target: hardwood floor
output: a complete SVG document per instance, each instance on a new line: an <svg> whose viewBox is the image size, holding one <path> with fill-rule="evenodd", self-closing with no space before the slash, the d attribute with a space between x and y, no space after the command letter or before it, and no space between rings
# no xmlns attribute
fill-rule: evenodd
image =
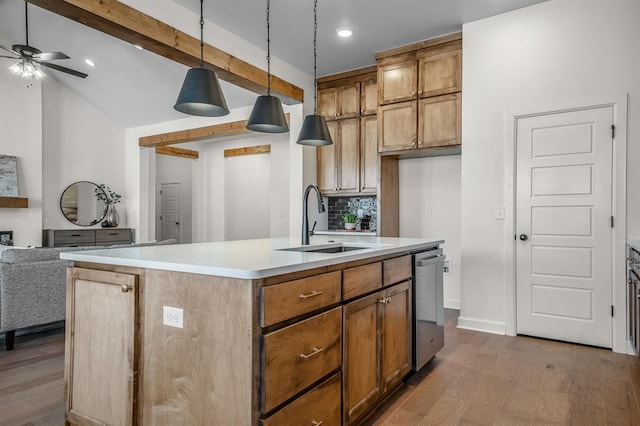
<svg viewBox="0 0 640 426"><path fill-rule="evenodd" d="M425 369L411 377L408 382L369 423L375 425L541 425L554 424L577 425L640 425L640 359L618 354L607 350L526 337L507 337L456 329L458 311L447 310L445 347ZM55 426L64 424L63 378L64 346L63 329L17 337L14 352L0 351L0 426Z"/></svg>

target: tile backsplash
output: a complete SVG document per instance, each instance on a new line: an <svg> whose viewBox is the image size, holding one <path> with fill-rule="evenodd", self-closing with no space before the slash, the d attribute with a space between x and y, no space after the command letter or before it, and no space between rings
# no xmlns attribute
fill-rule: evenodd
<svg viewBox="0 0 640 426"><path fill-rule="evenodd" d="M363 196L359 197L328 197L328 230L344 230L344 225L342 219L342 215L349 212L357 214L361 209L362 217L357 219L356 230L365 230L376 231L377 227L377 205L375 196Z"/></svg>

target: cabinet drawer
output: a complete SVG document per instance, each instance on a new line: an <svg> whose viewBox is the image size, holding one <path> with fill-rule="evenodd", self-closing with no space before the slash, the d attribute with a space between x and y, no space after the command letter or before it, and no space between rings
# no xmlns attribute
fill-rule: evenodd
<svg viewBox="0 0 640 426"><path fill-rule="evenodd" d="M266 413L340 366L342 355L342 308L338 307L329 311L263 336L262 353L262 363L261 412Z"/></svg>
<svg viewBox="0 0 640 426"><path fill-rule="evenodd" d="M130 229L100 229L95 231L96 232L95 239L98 246L103 242L131 242L131 233Z"/></svg>
<svg viewBox="0 0 640 426"><path fill-rule="evenodd" d="M343 273L344 299L348 299L378 289L382 287L382 263L380 262L370 264L344 270Z"/></svg>
<svg viewBox="0 0 640 426"><path fill-rule="evenodd" d="M55 230L54 233L54 242L55 246L66 246L71 244L84 243L89 243L93 244L95 241L95 230Z"/></svg>
<svg viewBox="0 0 640 426"><path fill-rule="evenodd" d="M385 286L407 280L407 279L411 278L412 274L411 255L401 257L383 261L383 285Z"/></svg>
<svg viewBox="0 0 640 426"><path fill-rule="evenodd" d="M265 327L318 309L341 301L341 275L340 271L333 272L261 288L261 304L262 308L261 325Z"/></svg>
<svg viewBox="0 0 640 426"><path fill-rule="evenodd" d="M264 426L290 426L319 424L328 425L341 425L341 374L338 373L312 390L283 408L267 419L260 422Z"/></svg>

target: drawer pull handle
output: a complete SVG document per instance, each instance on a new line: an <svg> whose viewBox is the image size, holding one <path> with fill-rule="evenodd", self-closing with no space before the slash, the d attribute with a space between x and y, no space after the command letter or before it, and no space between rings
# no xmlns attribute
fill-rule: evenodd
<svg viewBox="0 0 640 426"><path fill-rule="evenodd" d="M115 236L120 235L116 232L113 232L108 235Z"/></svg>
<svg viewBox="0 0 640 426"><path fill-rule="evenodd" d="M378 299L378 303L383 304L387 304L391 302L391 297L384 297L386 298L382 298Z"/></svg>
<svg viewBox="0 0 640 426"><path fill-rule="evenodd" d="M83 235L79 234L71 234L71 237L80 237Z"/></svg>
<svg viewBox="0 0 640 426"><path fill-rule="evenodd" d="M299 359L304 360L308 359L318 354L324 350L324 348L320 348L314 347L311 353L307 355L303 353L300 353L299 355Z"/></svg>
<svg viewBox="0 0 640 426"><path fill-rule="evenodd" d="M323 424L323 421L318 421L314 419L314 420L311 421L311 425L314 426L319 426Z"/></svg>
<svg viewBox="0 0 640 426"><path fill-rule="evenodd" d="M132 290L132 287L128 285L124 284L121 287L121 291L124 293L128 292Z"/></svg>
<svg viewBox="0 0 640 426"><path fill-rule="evenodd" d="M325 292L323 291L318 291L314 290L310 293L305 294L301 294L298 296L300 300L304 300L321 295Z"/></svg>

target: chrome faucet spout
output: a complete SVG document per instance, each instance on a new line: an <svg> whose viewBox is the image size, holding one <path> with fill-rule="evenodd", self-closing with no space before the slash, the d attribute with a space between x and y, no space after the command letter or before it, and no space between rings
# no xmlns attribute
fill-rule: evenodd
<svg viewBox="0 0 640 426"><path fill-rule="evenodd" d="M303 212L302 235L302 245L309 245L310 243L309 239L313 231L309 232L308 213L308 196L311 190L315 190L317 196L318 208L318 213L323 213L326 211L323 199L319 189L316 185L310 183L305 190L303 198ZM315 229L315 223L314 226Z"/></svg>

